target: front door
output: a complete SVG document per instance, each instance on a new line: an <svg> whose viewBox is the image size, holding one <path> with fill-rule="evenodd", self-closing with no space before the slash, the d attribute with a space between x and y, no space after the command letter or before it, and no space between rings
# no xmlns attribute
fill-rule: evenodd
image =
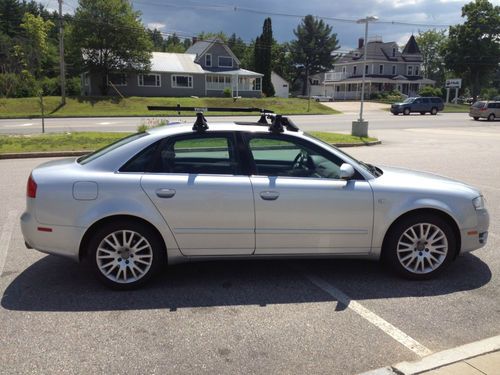
<svg viewBox="0 0 500 375"><path fill-rule="evenodd" d="M359 175L357 179L346 181L339 178L341 159L309 142L286 136L261 135L252 137L247 141L255 164L255 175L251 177L254 193L256 221L256 254L368 254L371 248L373 217L373 196L370 184Z"/></svg>
<svg viewBox="0 0 500 375"><path fill-rule="evenodd" d="M192 256L219 255L242 255L253 254L255 247L254 220L254 206L252 189L249 177L240 174L240 168L236 151L235 140L232 133L222 133L200 134L195 133L188 135L172 137L164 141L159 152L155 173L147 173L142 177L141 186L163 216L173 233L180 249L184 255Z"/></svg>

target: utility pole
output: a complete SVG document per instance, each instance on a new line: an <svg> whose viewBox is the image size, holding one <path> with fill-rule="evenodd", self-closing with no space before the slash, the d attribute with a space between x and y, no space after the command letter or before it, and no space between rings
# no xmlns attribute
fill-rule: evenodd
<svg viewBox="0 0 500 375"><path fill-rule="evenodd" d="M59 32L60 66L60 74L61 96L61 104L64 105L66 104L65 75L64 51L64 34L63 23L62 4L63 0L58 0L59 6Z"/></svg>

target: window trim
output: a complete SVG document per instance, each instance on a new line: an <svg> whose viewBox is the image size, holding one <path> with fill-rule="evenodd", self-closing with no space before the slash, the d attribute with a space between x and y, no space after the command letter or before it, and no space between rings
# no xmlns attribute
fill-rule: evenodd
<svg viewBox="0 0 500 375"><path fill-rule="evenodd" d="M229 68L235 67L234 66L234 59L230 56L218 56L218 67ZM222 58L226 58L231 60L231 65L221 65L220 63L220 59Z"/></svg>
<svg viewBox="0 0 500 375"><path fill-rule="evenodd" d="M205 55L205 66L208 67L212 67L212 54L208 53L206 54ZM207 57L210 57L210 64L207 63Z"/></svg>
<svg viewBox="0 0 500 375"><path fill-rule="evenodd" d="M172 74L171 77L171 88L187 89L191 89L194 87L193 76L191 75L176 74ZM174 82L176 82L176 80L174 80L174 77L187 77L188 79L188 84L191 83L191 85L185 86L178 86L175 84L174 86Z"/></svg>
<svg viewBox="0 0 500 375"><path fill-rule="evenodd" d="M142 73L137 75L137 81L138 87L162 87L161 74L156 73L152 73L144 74ZM156 77L155 81L155 85L145 85L144 82L144 76L154 76ZM141 78L142 80L142 85L141 82Z"/></svg>

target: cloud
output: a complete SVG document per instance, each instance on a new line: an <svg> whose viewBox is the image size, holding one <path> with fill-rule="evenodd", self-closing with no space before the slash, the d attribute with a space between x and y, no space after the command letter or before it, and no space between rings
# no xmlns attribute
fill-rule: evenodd
<svg viewBox="0 0 500 375"><path fill-rule="evenodd" d="M147 24L147 28L152 29L150 30L159 29L157 30L163 29L166 25L164 23L156 22L151 22Z"/></svg>

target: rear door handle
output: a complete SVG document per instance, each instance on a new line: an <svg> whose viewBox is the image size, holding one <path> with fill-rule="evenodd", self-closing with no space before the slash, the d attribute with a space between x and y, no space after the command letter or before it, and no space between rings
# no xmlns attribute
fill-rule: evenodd
<svg viewBox="0 0 500 375"><path fill-rule="evenodd" d="M274 200L278 199L279 195L280 195L279 192L275 191L264 191L260 192L260 195L263 200Z"/></svg>
<svg viewBox="0 0 500 375"><path fill-rule="evenodd" d="M164 188L156 190L156 195L161 198L171 198L176 194L176 190L175 189L171 189Z"/></svg>

